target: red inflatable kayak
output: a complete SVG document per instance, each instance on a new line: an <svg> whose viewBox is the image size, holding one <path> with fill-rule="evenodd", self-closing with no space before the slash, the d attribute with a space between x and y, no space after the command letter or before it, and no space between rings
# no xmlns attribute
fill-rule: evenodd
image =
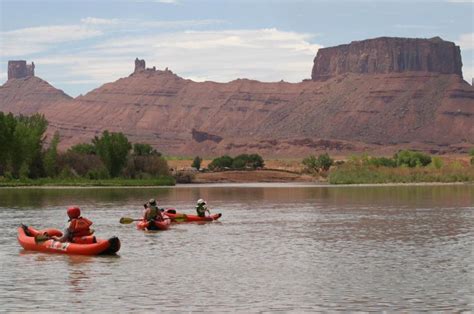
<svg viewBox="0 0 474 314"><path fill-rule="evenodd" d="M62 231L55 229L36 230L34 228L23 225L18 228L18 240L21 246L26 250L30 250L42 252L79 255L90 255L113 254L119 251L121 245L120 241L117 237L113 237L107 240L103 239L95 239L96 243L83 244L67 242L61 242L46 238L49 236L62 236Z"/></svg>
<svg viewBox="0 0 474 314"><path fill-rule="evenodd" d="M221 213L209 215L209 216L202 217L195 215L191 215L187 214L179 213L174 210L170 210L166 211L166 216L170 217L173 222L207 222L217 220L223 215Z"/></svg>
<svg viewBox="0 0 474 314"><path fill-rule="evenodd" d="M151 221L142 220L137 223L137 229L142 230L165 230L169 229L171 221L171 219L167 217L164 217L166 218L162 221L155 220Z"/></svg>

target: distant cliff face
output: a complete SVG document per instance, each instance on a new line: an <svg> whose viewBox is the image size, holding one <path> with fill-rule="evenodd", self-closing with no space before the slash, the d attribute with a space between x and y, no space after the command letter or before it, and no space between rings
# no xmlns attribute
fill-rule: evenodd
<svg viewBox="0 0 474 314"><path fill-rule="evenodd" d="M66 148L73 144L88 141L105 130L125 133L132 142L149 143L161 152L172 155L205 156L246 153L258 153L269 157L287 156L300 157L328 150L340 154L367 151L389 154L402 148L410 148L436 152L465 152L474 145L474 88L464 81L460 75L461 62L458 47L438 39L423 40L419 39L381 38L319 50L312 80L296 83L264 83L243 78L226 83L198 82L184 79L166 69L146 68L144 60L136 60L134 74L107 84L73 100L36 77L9 80L0 89L0 110L26 114L38 111L44 113L49 122L49 132L59 131L61 135L61 147Z"/></svg>
<svg viewBox="0 0 474 314"><path fill-rule="evenodd" d="M31 64L27 64L25 60L15 60L13 61L9 61L8 64L8 80L13 79L18 79L22 78L31 77L35 75L34 72L35 66L33 62Z"/></svg>
<svg viewBox="0 0 474 314"><path fill-rule="evenodd" d="M312 74L312 80L326 79L332 76L348 73L369 74L381 74L407 72L411 71L432 72L444 74L456 74L462 76L462 65L460 53L460 48L451 42L445 41L438 37L426 39L396 38L383 37L360 41L355 41L345 45L320 49L315 59Z"/></svg>

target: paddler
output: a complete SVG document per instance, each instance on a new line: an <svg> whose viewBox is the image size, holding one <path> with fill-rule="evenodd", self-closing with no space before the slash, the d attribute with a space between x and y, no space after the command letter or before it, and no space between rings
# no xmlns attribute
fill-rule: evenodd
<svg viewBox="0 0 474 314"><path fill-rule="evenodd" d="M158 208L157 203L155 199L151 199L145 204L144 205L145 209L143 213L143 219L147 221L152 221L156 220L159 221L163 221L164 219L162 215L161 210Z"/></svg>
<svg viewBox="0 0 474 314"><path fill-rule="evenodd" d="M67 214L69 218L68 222L69 224L64 233L62 237L51 237L54 239L61 242L82 242L81 239L86 238L93 235L94 231L90 226L93 224L90 220L86 218L81 216L81 212L79 206L72 206L67 209ZM95 242L95 237L91 238L91 242Z"/></svg>
<svg viewBox="0 0 474 314"><path fill-rule="evenodd" d="M197 202L196 209L197 215L200 217L205 217L205 213L207 212L210 216L210 212L208 208L207 209L207 204L205 200L201 199L200 198Z"/></svg>

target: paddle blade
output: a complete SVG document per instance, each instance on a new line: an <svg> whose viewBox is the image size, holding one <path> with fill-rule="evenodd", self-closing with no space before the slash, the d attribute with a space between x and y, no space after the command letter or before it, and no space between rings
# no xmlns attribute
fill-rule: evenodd
<svg viewBox="0 0 474 314"><path fill-rule="evenodd" d="M35 242L37 243L46 241L52 238L49 235L45 234L39 234L34 237L35 238Z"/></svg>
<svg viewBox="0 0 474 314"><path fill-rule="evenodd" d="M186 214L182 214L175 216L173 219L173 221L178 222L183 222L187 221L187 217Z"/></svg>
<svg viewBox="0 0 474 314"><path fill-rule="evenodd" d="M130 224L135 221L137 220L129 217L121 217L119 222L122 224Z"/></svg>

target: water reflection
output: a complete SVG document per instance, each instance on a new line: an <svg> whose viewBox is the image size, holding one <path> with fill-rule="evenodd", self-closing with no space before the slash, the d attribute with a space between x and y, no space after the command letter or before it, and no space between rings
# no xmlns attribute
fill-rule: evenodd
<svg viewBox="0 0 474 314"><path fill-rule="evenodd" d="M474 238L474 186L332 187L257 186L224 187L196 186L167 189L106 189L14 190L15 196L8 195L12 190L0 190L0 217L5 231L0 237L0 311L10 312L53 311L103 312L105 303L108 311L148 312L153 311L257 312L274 311L302 312L359 311L465 311L474 308L474 256L471 251ZM118 235L123 243L118 257L85 257L23 252L15 240L18 222L27 222L40 228L62 225L66 220L64 210L69 203L82 203L100 238ZM117 220L122 216L139 216L144 201L151 197L157 198L161 204L192 212L197 198L206 198L212 210L224 213L220 223L174 225L166 232L146 233L137 231L134 225L120 225ZM151 291L158 291L152 298L148 297ZM42 293L36 287L55 294Z"/></svg>

